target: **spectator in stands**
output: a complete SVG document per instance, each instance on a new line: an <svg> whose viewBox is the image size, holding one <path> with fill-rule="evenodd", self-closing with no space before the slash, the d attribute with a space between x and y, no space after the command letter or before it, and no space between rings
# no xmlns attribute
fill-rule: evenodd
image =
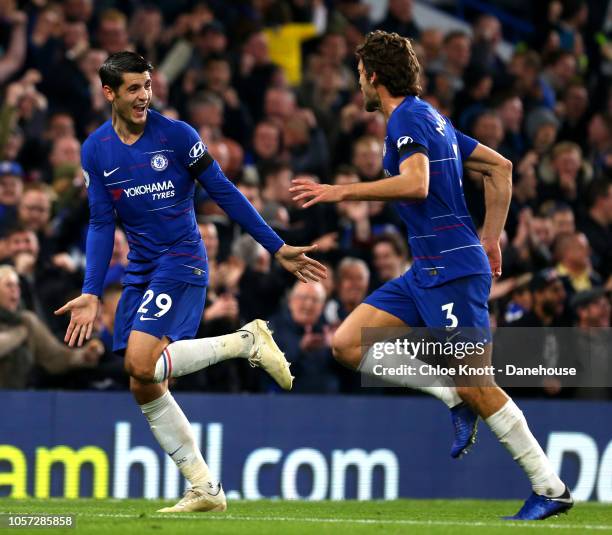
<svg viewBox="0 0 612 535"><path fill-rule="evenodd" d="M47 373L58 374L75 368L95 366L102 351L102 344L97 340L90 340L80 349L70 349L58 340L32 311L19 311L20 289L18 276L13 267L3 264L0 268L0 348L0 388L24 389L28 384L29 378L34 365L41 366Z"/></svg>
<svg viewBox="0 0 612 535"><path fill-rule="evenodd" d="M553 209L551 215L554 236L557 237L563 234L572 234L576 231L574 210L568 205L563 203L557 203Z"/></svg>
<svg viewBox="0 0 612 535"><path fill-rule="evenodd" d="M574 79L577 71L577 60L573 53L567 51L559 50L551 55L546 62L542 76L545 81L553 90L557 95L561 95L563 92Z"/></svg>
<svg viewBox="0 0 612 535"><path fill-rule="evenodd" d="M535 208L537 199L537 183L536 166L538 162L538 157L532 150L526 154L514 168L513 193L510 205L506 227L510 239L513 239L516 231L520 214L524 209L529 208L532 213ZM466 199L470 202L472 200Z"/></svg>
<svg viewBox="0 0 612 535"><path fill-rule="evenodd" d="M464 78L465 82L465 86L461 91L456 94L453 105L453 121L460 130L465 131L469 131L474 121L474 118L485 110L489 101L493 84L493 79L490 73L485 69L474 67L470 67L466 72Z"/></svg>
<svg viewBox="0 0 612 535"><path fill-rule="evenodd" d="M581 149L578 144L567 141L563 141L556 144L552 149L549 157L543 158L539 168L539 174L543 182L540 189L540 200L545 201L550 199L570 205L576 211L579 207L580 201L583 197L589 173L584 169Z"/></svg>
<svg viewBox="0 0 612 535"><path fill-rule="evenodd" d="M114 243L113 250L107 273L103 284L103 288L115 284L121 284L128 263L129 243L124 231L120 228L115 228Z"/></svg>
<svg viewBox="0 0 612 535"><path fill-rule="evenodd" d="M339 306L338 309L338 320L342 321L361 303L367 294L370 278L370 271L366 263L360 259L345 256L338 266L337 271L337 298Z"/></svg>
<svg viewBox="0 0 612 535"><path fill-rule="evenodd" d="M463 76L465 70L468 66L471 58L471 37L465 32L458 30L452 30L446 34L443 43L443 50L441 60L433 62L428 66L430 72L434 75L443 75L447 81L449 87L451 101L455 93L464 88ZM435 95L441 90L440 81L435 79L436 88Z"/></svg>
<svg viewBox="0 0 612 535"><path fill-rule="evenodd" d="M593 182L588 189L587 204L588 213L581 217L578 226L579 230L585 234L592 249L592 260L594 269L606 279L612 274L612 233L612 182L601 179Z"/></svg>
<svg viewBox="0 0 612 535"><path fill-rule="evenodd" d="M547 82L541 77L541 62L539 54L533 50L517 51L513 56L508 67L508 73L514 80L513 88L522 99L524 109L529 110L533 107L542 106L553 110L555 103L555 95L553 90Z"/></svg>
<svg viewBox="0 0 612 535"><path fill-rule="evenodd" d="M372 248L373 264L375 269L374 274L374 282L371 288L375 288L388 281L394 279L404 274L409 267L408 254L404 238L397 234L387 233L379 236L374 239Z"/></svg>
<svg viewBox="0 0 612 535"><path fill-rule="evenodd" d="M26 58L27 48L27 27L28 19L26 13L17 9L15 2L7 2L3 4L0 13L0 18L3 26L7 26L10 31L10 38L8 46L0 60L0 85L3 84L22 68Z"/></svg>
<svg viewBox="0 0 612 535"><path fill-rule="evenodd" d="M304 173L308 173L324 179L328 178L328 145L325 138L318 129L311 129L307 118L302 115L296 115L284 121L283 134L283 138L284 146L287 150L290 158L290 163L291 167L296 174Z"/></svg>
<svg viewBox="0 0 612 535"><path fill-rule="evenodd" d="M471 54L471 63L494 74L495 79L499 81L505 73L505 64L499 53L499 47L503 39L501 24L498 18L493 15L487 14L483 14L478 17L473 26L473 38Z"/></svg>
<svg viewBox="0 0 612 535"><path fill-rule="evenodd" d="M589 97L587 88L582 82L574 81L564 88L563 93L563 97L560 103L562 114L562 122L559 134L559 139L571 141L580 145L583 150L587 150L587 144L588 138L587 134L588 120L587 114L589 103Z"/></svg>
<svg viewBox="0 0 612 535"><path fill-rule="evenodd" d="M357 89L357 83L354 69L346 65L352 61L348 47L346 36L342 33L329 31L321 39L317 55L312 57L317 66L311 69L315 71L315 76L321 76L320 67L327 65L333 67L339 78L339 85L338 89L341 91L353 91Z"/></svg>
<svg viewBox="0 0 612 535"><path fill-rule="evenodd" d="M205 86L207 90L220 98L223 103L223 133L228 137L244 145L248 142L252 131L252 118L247 108L240 100L237 92L231 85L232 72L229 60L223 56L217 55L211 55L205 61L203 73Z"/></svg>
<svg viewBox="0 0 612 535"><path fill-rule="evenodd" d="M424 53L424 69L427 70L430 64L438 60L442 52L444 37L443 31L436 27L430 27L421 31L419 41Z"/></svg>
<svg viewBox="0 0 612 535"><path fill-rule="evenodd" d="M395 32L405 37L416 39L419 37L419 27L414 23L413 12L413 0L390 0L386 17L378 26L379 29L389 32Z"/></svg>
<svg viewBox="0 0 612 535"><path fill-rule="evenodd" d="M292 366L292 372L296 377L293 391L312 393L337 393L340 387L330 346L331 334L322 314L325 303L325 290L320 283L307 284L296 282L289 295L288 304L270 318L270 325L275 334L277 343Z"/></svg>
<svg viewBox="0 0 612 535"><path fill-rule="evenodd" d="M16 162L5 161L0 163L0 228L6 229L15 221L17 213L17 208L21 200L23 192L23 170L20 164Z"/></svg>
<svg viewBox="0 0 612 535"><path fill-rule="evenodd" d="M553 112L548 109L543 107L539 107L530 112L526 119L526 127L527 137L532 149L541 157L547 154L552 148L556 140L559 127L559 121L556 117Z"/></svg>
<svg viewBox="0 0 612 535"><path fill-rule="evenodd" d="M596 113L591 119L588 126L588 140L591 151L590 158L596 173L601 174L605 172L612 173L612 115L605 113Z"/></svg>
<svg viewBox="0 0 612 535"><path fill-rule="evenodd" d="M223 137L222 128L223 128L224 106L223 100L216 94L209 92L203 92L195 95L189 99L188 110L189 123L197 130L201 132L203 128L207 128L208 135L204 138L208 144L219 140Z"/></svg>
<svg viewBox="0 0 612 535"><path fill-rule="evenodd" d="M556 270L559 275L565 278L566 286L566 290L570 299L574 293L590 289L597 286L601 286L602 282L600 275L592 269L590 258L590 249L588 241L586 237L583 233L577 232L572 234L562 234L557 238L555 246L555 256L558 262Z"/></svg>
<svg viewBox="0 0 612 535"><path fill-rule="evenodd" d="M523 156L526 149L526 142L522 133L523 111L523 102L517 94L511 91L500 94L496 98L495 108L501 118L504 130L504 138L499 148L499 152L516 164Z"/></svg>
<svg viewBox="0 0 612 535"><path fill-rule="evenodd" d="M274 122L266 120L259 122L255 127L252 142L252 152L248 157L248 162L257 164L259 166L264 165L280 158L283 152L282 137L282 129Z"/></svg>
<svg viewBox="0 0 612 535"><path fill-rule="evenodd" d="M496 334L496 356L498 364L512 364L520 366L537 366L541 364L546 367L563 366L563 350L559 333L549 327L568 326L565 307L566 295L562 280L554 269L548 268L535 274L530 283L533 300L532 310L523 314L518 320L509 323L510 327L535 327L539 329L521 329L518 335L507 329ZM523 392L534 397L544 394L548 396L559 395L562 384L557 378L537 378L521 380L521 386L533 386Z"/></svg>
<svg viewBox="0 0 612 535"><path fill-rule="evenodd" d="M112 8L102 12L99 19L97 31L97 39L100 47L110 55L111 54L125 50L133 50L134 46L129 40L127 28L127 18L124 13L116 9Z"/></svg>
<svg viewBox="0 0 612 535"><path fill-rule="evenodd" d="M472 128L472 135L480 142L486 145L494 150L498 150L504 138L504 131L502 121L499 115L494 110L486 110L478 115L475 119Z"/></svg>
<svg viewBox="0 0 612 535"><path fill-rule="evenodd" d="M35 232L20 226L14 226L7 232L6 239L8 257L3 261L12 263L20 278L21 294L25 308L32 311L50 327L53 332L60 333L65 329L65 323L53 315L53 311L60 307L66 296L72 294L81 287L82 279L82 272L68 254L64 253L55 254L46 262L40 258L40 246Z"/></svg>
<svg viewBox="0 0 612 535"><path fill-rule="evenodd" d="M18 224L36 233L38 241L41 247L40 256L43 261L47 261L55 252L56 244L50 227L51 213L51 193L47 184L34 183L25 188L18 207Z"/></svg>
<svg viewBox="0 0 612 535"><path fill-rule="evenodd" d="M267 40L263 32L254 32L245 40L242 50L236 87L242 101L246 103L255 121L259 121L266 114L264 104L267 99L267 91L279 70L277 66L273 64L270 58Z"/></svg>
<svg viewBox="0 0 612 535"><path fill-rule="evenodd" d="M113 352L113 338L115 319L117 307L122 291L122 285L118 283L111 283L104 289L101 302L100 313L100 323L97 336L105 348L95 368L80 373L78 379L86 384L82 386L99 390L127 390L129 386L129 377L124 369L124 359Z"/></svg>
<svg viewBox="0 0 612 535"><path fill-rule="evenodd" d="M530 289L532 293L533 301L532 310L524 315L522 318L510 324L512 326L525 327L564 326L568 324L564 321L566 299L567 295L561 277L555 269L547 268L536 273L530 283Z"/></svg>
<svg viewBox="0 0 612 535"><path fill-rule="evenodd" d="M382 155L383 141L372 136L365 136L356 140L354 146L353 151L352 164L355 168L361 180L366 181L373 181L384 177L384 173L382 163Z"/></svg>
<svg viewBox="0 0 612 535"><path fill-rule="evenodd" d="M599 288L578 292L571 301L577 318L576 323L577 328L572 332L571 351L577 361L579 377L579 387L574 390L573 397L580 399L609 399L612 392L612 361L610 357L610 339L609 334L611 307L609 298L604 290Z"/></svg>

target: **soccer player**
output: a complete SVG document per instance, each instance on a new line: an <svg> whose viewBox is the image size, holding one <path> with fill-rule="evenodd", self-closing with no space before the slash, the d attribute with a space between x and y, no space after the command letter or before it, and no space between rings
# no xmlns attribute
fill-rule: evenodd
<svg viewBox="0 0 612 535"><path fill-rule="evenodd" d="M160 445L171 457L191 487L174 507L163 508L160 512L222 511L226 509L226 500L220 482L214 480L196 444L190 424L168 389L168 378L181 376L234 357L246 358L252 366L262 366L283 389L291 389L293 378L283 354L277 347L265 322L254 320L235 333L212 338L193 339L202 317L208 273L206 252L197 227L194 210L194 193L196 179L221 207L272 254L282 266L303 282L316 281L325 276L325 267L305 255L313 247L292 247L284 243L226 177L193 128L183 122L169 119L148 108L151 101L151 65L134 52L120 52L110 56L99 70L104 95L112 106L112 118L89 136L82 148L83 173L88 191L90 215L86 246L86 273L81 295L57 310L55 314L72 313L64 340L71 346L80 346L90 337L99 307L102 286L113 250L115 215L123 224L130 247L122 295L117 309L113 343L114 351L125 354L125 366L130 376L130 388Z"/></svg>
<svg viewBox="0 0 612 535"><path fill-rule="evenodd" d="M501 275L500 235L504 226L511 195L511 163L494 151L456 130L449 121L419 97L419 64L410 42L397 34L376 31L369 34L357 50L360 84L367 111L381 110L388 121L383 159L386 178L372 182L341 185L317 184L305 179L294 179L294 200L304 201L304 208L320 202L337 202L345 200L372 200L393 201L408 229L414 264L407 273L384 284L353 311L336 332L333 341L334 356L344 364L357 369L361 362L361 327L425 327L453 330L460 326L482 331L480 342L487 345L485 355L477 365L491 364L491 348L487 301L492 277ZM522 412L492 378L488 384L481 377L478 385L462 384L420 388L444 401L450 408L457 433L451 455L458 456L473 441L479 414L526 473L533 487L533 493L513 519L542 519L570 508L574 504L568 489L555 473L550 462L529 429ZM486 216L480 240L468 213L462 191L462 166L484 177ZM401 376L396 383L406 386Z"/></svg>

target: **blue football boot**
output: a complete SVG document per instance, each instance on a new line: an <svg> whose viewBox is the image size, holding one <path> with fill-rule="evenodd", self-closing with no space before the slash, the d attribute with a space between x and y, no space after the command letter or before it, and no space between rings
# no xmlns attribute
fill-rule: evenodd
<svg viewBox="0 0 612 535"><path fill-rule="evenodd" d="M461 403L450 409L453 426L455 430L455 435L451 450L451 458L458 458L467 453L469 449L476 441L478 417L466 403Z"/></svg>
<svg viewBox="0 0 612 535"><path fill-rule="evenodd" d="M505 520L542 520L554 515L561 513L565 513L574 506L574 501L566 485L565 491L560 497L552 498L537 494L533 492L516 515L503 517Z"/></svg>

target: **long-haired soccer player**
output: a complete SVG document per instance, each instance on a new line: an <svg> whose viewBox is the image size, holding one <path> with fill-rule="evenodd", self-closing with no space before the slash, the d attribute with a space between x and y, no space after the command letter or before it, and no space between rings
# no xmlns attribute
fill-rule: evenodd
<svg viewBox="0 0 612 535"><path fill-rule="evenodd" d="M336 332L333 341L334 356L344 364L357 369L361 361L361 328L368 327L428 326L458 333L458 326L482 333L478 341L486 346L486 353L475 365L484 367L492 362L487 301L492 277L501 275L500 235L504 226L511 196L511 163L496 152L456 130L450 122L420 97L419 64L410 42L397 34L376 31L369 34L357 50L360 83L367 111L381 110L388 121L383 160L387 178L372 182L333 186L300 179L293 181L294 200L303 200L305 207L321 202L336 202L344 200L374 200L393 201L408 229L414 264L406 274L384 284L350 314ZM492 378L487 382L481 378L478 385L462 382L419 388L439 398L450 407L456 431L451 456L456 457L473 442L479 415L523 469L532 483L533 493L513 519L542 519L570 508L574 504L568 489L553 470L550 462L529 429L523 413ZM480 240L468 213L462 191L462 166L484 176L486 215ZM406 379L396 376L397 385L406 386Z"/></svg>
<svg viewBox="0 0 612 535"><path fill-rule="evenodd" d="M275 343L264 321L254 320L235 333L217 337L193 340L202 316L208 275L206 252L197 227L194 210L195 181L199 182L218 204L277 259L281 265L303 282L316 281L325 276L325 267L305 255L313 247L292 247L284 243L226 177L194 129L183 122L169 119L148 108L151 101L151 64L133 52L120 52L110 56L99 70L104 96L112 104L112 118L90 135L83 145L82 162L90 209L90 221L86 246L86 273L81 295L57 310L57 314L72 313L65 340L70 346L80 345L90 337L98 309L102 287L113 249L115 216L122 222L130 245L129 260L115 322L113 350L125 354L125 365L130 377L130 388L160 445L171 457L191 487L174 507L163 508L161 512L222 511L226 509L226 499L220 483L213 478L198 448L190 424L168 389L168 378L188 374L227 359L241 357L266 370L283 389L291 389L292 379L287 362Z"/></svg>

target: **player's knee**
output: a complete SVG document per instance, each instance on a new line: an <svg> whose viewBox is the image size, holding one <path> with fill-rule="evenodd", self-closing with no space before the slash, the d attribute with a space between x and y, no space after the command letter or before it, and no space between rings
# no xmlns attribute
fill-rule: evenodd
<svg viewBox="0 0 612 535"><path fill-rule="evenodd" d="M472 406L477 406L488 397L490 390L496 386L493 383L489 385L481 385L473 386L467 385L457 386L456 389L457 393L462 400Z"/></svg>
<svg viewBox="0 0 612 535"><path fill-rule="evenodd" d="M125 369L129 376L133 378L142 383L154 383L154 368L153 368L136 363L132 360L125 358Z"/></svg>
<svg viewBox="0 0 612 535"><path fill-rule="evenodd" d="M359 364L359 347L356 348L350 343L351 342L336 331L332 339L332 353L334 357L339 363L352 368L356 368Z"/></svg>

